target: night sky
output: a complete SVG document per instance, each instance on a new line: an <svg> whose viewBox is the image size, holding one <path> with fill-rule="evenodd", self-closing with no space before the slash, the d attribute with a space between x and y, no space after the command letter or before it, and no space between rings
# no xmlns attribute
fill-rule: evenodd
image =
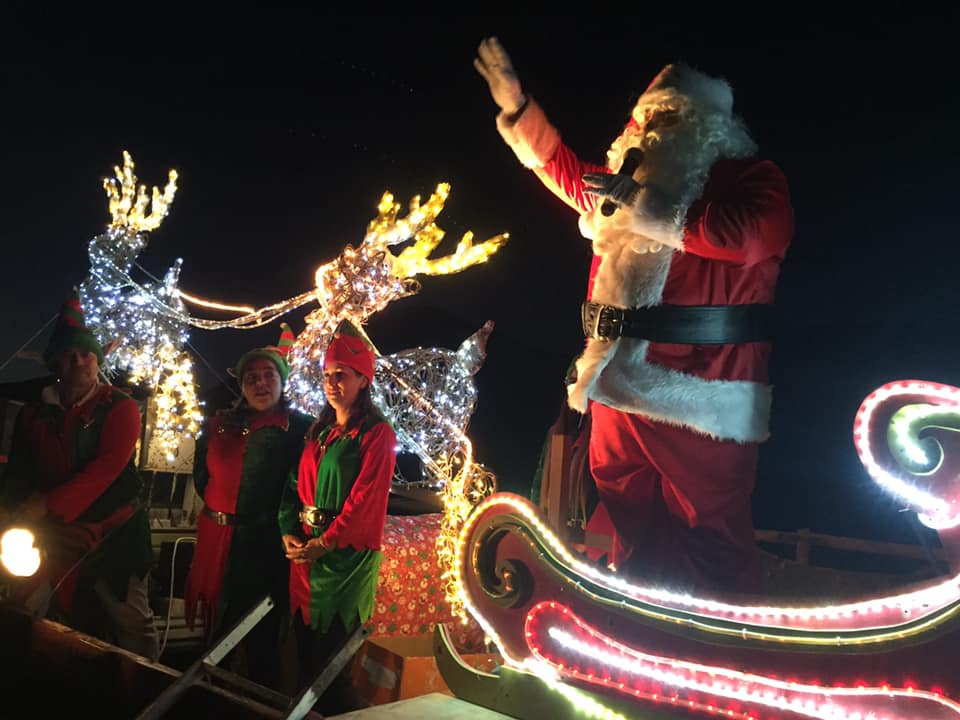
<svg viewBox="0 0 960 720"><path fill-rule="evenodd" d="M469 430L478 458L498 475L502 488L526 493L546 431L564 402L563 373L583 343L578 319L591 252L570 212L521 167L495 130L496 108L472 63L478 41L494 33L510 52L524 85L582 157L600 161L642 89L666 62L682 60L732 82L736 103L765 156L783 167L791 186L798 227L777 287L785 328L773 354L774 411L771 439L763 448L755 505L757 527L813 530L908 543L916 539L908 516L877 491L856 457L851 433L854 414L864 397L886 381L911 377L960 385L954 288L960 242L953 224L958 203L956 11L923 12L907 4L879 13L778 5L763 13L734 17L648 10L632 18L594 10L589 17L455 17L405 7L348 18L262 8L210 17L168 15L157 5L156 26L144 26L146 16L100 17L7 9L2 41L2 201L3 267L0 365L41 328L87 271L86 245L109 222L102 180L129 150L141 183L164 185L169 167L180 173L177 199L138 262L159 277L178 256L184 259L180 287L191 293L260 307L311 289L314 269L361 239L385 189L403 203L448 181L453 189L438 223L446 232L447 253L468 229L480 240L507 230L512 238L488 263L449 277L423 277L420 295L398 301L370 321L367 330L383 353L432 344L453 349L490 318L497 325L478 376L479 402ZM257 330L192 331L202 391L211 392L242 351L278 339L278 322ZM43 374L34 363L13 359L0 372L0 384ZM312 304L283 317L299 332ZM44 333L29 348L43 349Z"/></svg>

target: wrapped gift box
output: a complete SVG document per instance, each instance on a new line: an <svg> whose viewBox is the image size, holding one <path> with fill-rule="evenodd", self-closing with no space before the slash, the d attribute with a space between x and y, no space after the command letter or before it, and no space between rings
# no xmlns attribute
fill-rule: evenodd
<svg viewBox="0 0 960 720"><path fill-rule="evenodd" d="M381 567L373 615L367 625L371 637L404 637L424 635L429 637L438 623L445 623L454 647L461 653L481 651L484 646L484 633L478 623L471 618L466 622L455 616L446 598L442 582L442 571L435 546L441 530L442 513L403 516L389 515L386 520L383 549L384 557Z"/></svg>

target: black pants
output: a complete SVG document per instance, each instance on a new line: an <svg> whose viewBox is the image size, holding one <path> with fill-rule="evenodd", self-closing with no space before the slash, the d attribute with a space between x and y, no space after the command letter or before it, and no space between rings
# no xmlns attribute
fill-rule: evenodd
<svg viewBox="0 0 960 720"><path fill-rule="evenodd" d="M327 632L314 630L304 623L298 611L293 620L297 649L298 671L298 691L313 683L321 671L326 667L356 629L356 624L349 632L339 617L334 618ZM315 705L315 709L324 715L334 715L353 711L369 706L369 703L356 693L353 687L350 675L350 662L337 675Z"/></svg>
<svg viewBox="0 0 960 720"><path fill-rule="evenodd" d="M281 669L280 652L283 644L284 632L283 621L289 617L284 609L274 606L239 642L237 646L224 661L223 666L259 684L278 691L281 683ZM232 612L228 610L225 614L220 626L223 632L211 642L216 642L249 612L250 606L240 611Z"/></svg>

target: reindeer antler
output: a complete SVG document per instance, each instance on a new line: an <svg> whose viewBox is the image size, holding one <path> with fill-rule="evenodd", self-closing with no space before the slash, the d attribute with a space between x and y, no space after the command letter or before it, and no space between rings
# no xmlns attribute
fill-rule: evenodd
<svg viewBox="0 0 960 720"><path fill-rule="evenodd" d="M379 215L369 225L365 243L377 243L385 247L413 237L416 242L392 259L392 270L398 277L411 278L417 275L439 275L455 273L485 261L509 239L509 233L502 233L491 238L478 245L473 244L473 231L467 231L452 254L442 258L430 260L429 256L441 242L445 234L436 224L435 220L443 208L450 191L449 183L440 183L425 205L421 205L419 194L411 200L407 217L398 220L400 206L389 192L384 194L378 207Z"/></svg>
<svg viewBox="0 0 960 720"><path fill-rule="evenodd" d="M442 239L443 234L433 222L442 210L450 191L450 183L440 183L425 205L420 205L420 196L416 195L410 202L407 218L398 219L401 205L394 201L394 196L388 191L384 193L378 206L378 217L370 221L363 244L375 244L383 247L398 244L421 234L428 236L437 231Z"/></svg>
<svg viewBox="0 0 960 720"><path fill-rule="evenodd" d="M148 197L145 184L137 187L137 180L131 155L127 151L123 151L124 163L123 169L114 166L115 178L105 178L103 183L109 199L109 209L112 219L110 227L115 229L124 228L133 233L156 230L166 215L176 192L177 171L170 169L168 182L162 194L155 185L152 190L152 197ZM150 203L150 213L145 211Z"/></svg>
<svg viewBox="0 0 960 720"><path fill-rule="evenodd" d="M415 275L434 275L455 273L486 260L506 242L509 233L502 233L478 245L473 245L473 233L468 231L452 254L442 258L430 259L430 255L442 241L445 232L436 225L436 218L442 210L450 190L449 183L441 183L423 205L418 194L410 201L408 216L400 218L401 207L390 192L384 192L378 205L378 216L370 221L362 244L357 249L348 244L339 257L319 267L315 273L316 295L322 312L312 313L307 322L322 322L332 325L344 316L360 324L394 300L418 292L420 287ZM395 257L387 248L411 239L416 241Z"/></svg>
<svg viewBox="0 0 960 720"><path fill-rule="evenodd" d="M429 237L423 238L418 234L416 243L402 251L393 261L394 272L402 276L411 277L415 275L442 275L455 273L474 265L485 261L503 245L509 237L509 233L501 233L477 245L472 244L474 235L472 231L465 232L453 253L441 258L429 259L429 255L439 243L443 236L443 232L438 230L438 237L435 241Z"/></svg>

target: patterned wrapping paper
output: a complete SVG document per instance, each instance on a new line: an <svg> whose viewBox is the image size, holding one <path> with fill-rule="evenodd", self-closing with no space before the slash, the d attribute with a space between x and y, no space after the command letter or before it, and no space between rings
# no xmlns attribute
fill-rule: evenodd
<svg viewBox="0 0 960 720"><path fill-rule="evenodd" d="M455 646L461 652L484 652L484 632L472 617L467 624L454 617L446 600L441 582L442 572L436 552L436 541L440 534L442 513L417 515L391 515L386 518L383 550L384 554L376 596L374 613L367 625L372 636L408 636L432 633L437 623L445 623Z"/></svg>

